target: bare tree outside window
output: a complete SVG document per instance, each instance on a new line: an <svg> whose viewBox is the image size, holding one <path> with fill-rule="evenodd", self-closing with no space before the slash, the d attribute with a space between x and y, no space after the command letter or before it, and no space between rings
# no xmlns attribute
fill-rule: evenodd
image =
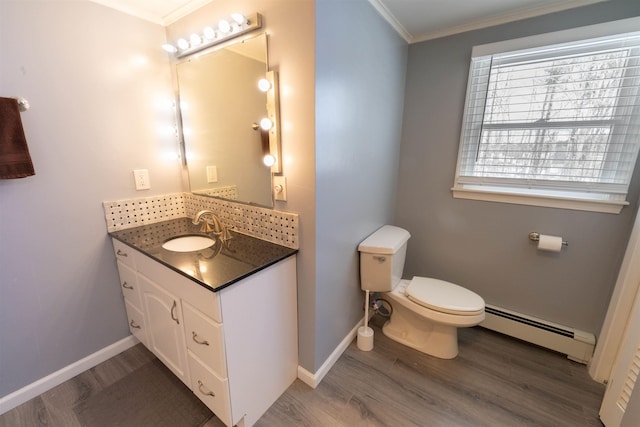
<svg viewBox="0 0 640 427"><path fill-rule="evenodd" d="M587 55L536 62L528 62L495 67L491 72L484 119L476 164L476 176L484 176L556 180L561 179L587 182L601 180L606 169L607 153L611 145L611 136L616 124L614 115L623 83L624 66L631 52L626 51Z"/></svg>

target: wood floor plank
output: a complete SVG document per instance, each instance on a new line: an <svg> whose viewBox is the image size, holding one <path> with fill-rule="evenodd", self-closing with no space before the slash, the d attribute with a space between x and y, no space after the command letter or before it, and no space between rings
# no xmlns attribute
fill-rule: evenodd
<svg viewBox="0 0 640 427"><path fill-rule="evenodd" d="M342 382L349 383L354 396L350 402L360 409L361 420L350 419L351 422L362 421L366 426L370 421L382 425L393 425L402 419L406 425L420 425L424 420L424 414L428 413L435 423L439 418L444 422L455 408L451 407L437 396L424 392L414 386L392 369L381 369L376 366L362 363L356 348L350 347L333 368L331 373Z"/></svg>
<svg viewBox="0 0 640 427"><path fill-rule="evenodd" d="M91 371L102 386L106 387L118 381L155 359L155 357L143 344L137 344L129 349L98 365L92 368Z"/></svg>
<svg viewBox="0 0 640 427"><path fill-rule="evenodd" d="M0 427L29 427L52 426L52 423L46 407L41 397L38 396L2 415L0 415Z"/></svg>
<svg viewBox="0 0 640 427"><path fill-rule="evenodd" d="M289 389L264 416L260 425L273 425L278 420L289 419L282 425L297 425L402 426L555 426L602 426L596 414L605 388L589 378L585 367L569 360L563 355L480 328L460 329L460 355L454 360L443 360L429 356L402 345L384 336L380 328L384 321L379 319L372 322L375 334L374 351L362 353L353 342L320 384L330 384L334 390L340 390L339 403L346 396L353 394L342 411L337 403L330 404L331 395L320 396L318 390L306 391L306 406L303 412L295 406L296 413L288 413L277 408L282 401L299 402L299 387ZM309 405L320 405L324 408L334 408L332 414L337 420L330 424L320 422L308 424L314 418L299 415L313 412Z"/></svg>
<svg viewBox="0 0 640 427"><path fill-rule="evenodd" d="M65 382L42 394L41 397L48 411L52 425L56 426L75 427L81 426L74 413L69 409L85 401L92 396L100 392L103 388L90 370L88 370Z"/></svg>
<svg viewBox="0 0 640 427"><path fill-rule="evenodd" d="M344 424L335 416L346 408L352 393L344 388L340 382L331 381L331 375L328 375L314 390L299 380L295 381L286 392L259 421L257 425L264 426L277 425L289 418L281 414L294 414L291 418L293 425L323 425L340 426Z"/></svg>
<svg viewBox="0 0 640 427"><path fill-rule="evenodd" d="M212 416L212 417L199 426L197 427L226 427L226 426L220 419L215 416Z"/></svg>
<svg viewBox="0 0 640 427"><path fill-rule="evenodd" d="M541 427L603 427L597 414L605 387L591 380L585 366L568 360L566 356L478 327L459 330L459 356L451 360L438 359L404 346L384 336L381 329L385 319L374 318L371 324L375 334L373 352L359 351L354 340L315 390L297 379L257 423L257 427L383 427L423 426L428 427ZM140 369L160 362L140 344L1 416L0 427L80 426L78 408L91 411L93 403L99 401L106 391L130 383L132 376L140 374ZM108 405L102 409L99 424L112 427L116 423L126 425L117 409ZM206 414L186 427L223 427L221 420ZM118 392L124 395L131 393L140 394L140 385L135 382ZM201 405L196 396L186 393L193 403Z"/></svg>
<svg viewBox="0 0 640 427"><path fill-rule="evenodd" d="M325 411L314 404L304 404L305 399L299 399L300 395L294 392L284 393L255 424L256 427L265 426L263 427L276 426L282 427L315 426L333 426L340 427L344 424L332 414Z"/></svg>

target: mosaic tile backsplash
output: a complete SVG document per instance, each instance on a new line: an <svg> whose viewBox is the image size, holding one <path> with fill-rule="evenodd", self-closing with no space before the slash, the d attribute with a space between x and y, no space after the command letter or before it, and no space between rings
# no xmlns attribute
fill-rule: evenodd
<svg viewBox="0 0 640 427"><path fill-rule="evenodd" d="M285 212L218 199L196 195L191 193L173 193L167 195L103 202L108 231L111 232L183 217L194 217L197 212L204 209L213 210L224 224L239 232L268 241L299 250L299 219L297 214Z"/></svg>

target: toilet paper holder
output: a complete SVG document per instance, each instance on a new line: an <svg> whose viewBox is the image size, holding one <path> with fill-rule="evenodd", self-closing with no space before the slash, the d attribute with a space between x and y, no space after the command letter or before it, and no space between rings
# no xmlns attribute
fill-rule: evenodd
<svg viewBox="0 0 640 427"><path fill-rule="evenodd" d="M530 232L529 235L528 234L530 240L535 241L539 241L540 239L540 233L536 232ZM563 246L568 246L568 242L563 240L562 243Z"/></svg>

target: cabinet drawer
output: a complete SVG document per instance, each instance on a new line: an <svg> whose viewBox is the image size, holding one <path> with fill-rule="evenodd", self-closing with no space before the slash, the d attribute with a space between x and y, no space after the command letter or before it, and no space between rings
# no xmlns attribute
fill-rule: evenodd
<svg viewBox="0 0 640 427"><path fill-rule="evenodd" d="M228 384L228 379L221 379L208 369L204 365L189 349L188 352L189 369L191 374L191 387L194 394L224 423L228 426L232 425Z"/></svg>
<svg viewBox="0 0 640 427"><path fill-rule="evenodd" d="M121 242L115 239L112 239L115 255L116 255L116 259L131 267L135 269L135 261L134 254L135 250Z"/></svg>
<svg viewBox="0 0 640 427"><path fill-rule="evenodd" d="M118 260L117 265L119 273L121 289L124 297L138 309L142 308L140 296L139 285L137 279L137 274L134 270Z"/></svg>
<svg viewBox="0 0 640 427"><path fill-rule="evenodd" d="M214 372L221 378L227 378L224 343L222 325L214 321L183 300L182 302L187 346L208 368Z"/></svg>
<svg viewBox="0 0 640 427"><path fill-rule="evenodd" d="M144 316L142 312L137 308L129 301L125 298L125 306L130 330L133 335L141 342L146 346L148 341L147 342L146 330L144 322Z"/></svg>

